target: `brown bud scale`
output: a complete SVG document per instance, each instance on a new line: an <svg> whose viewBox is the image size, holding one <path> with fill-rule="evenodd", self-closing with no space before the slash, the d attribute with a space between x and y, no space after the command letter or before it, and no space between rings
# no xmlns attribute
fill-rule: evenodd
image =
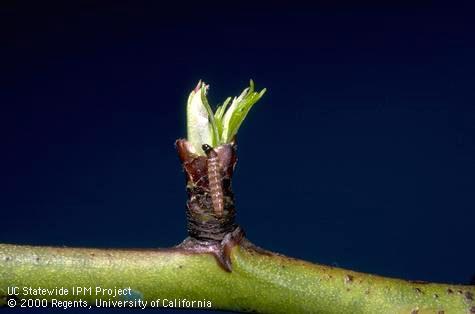
<svg viewBox="0 0 475 314"><path fill-rule="evenodd" d="M231 187L231 181L234 169L237 161L236 150L236 145L233 143L221 145L210 150L207 156L201 156L194 153L191 144L184 139L176 140L176 145L181 162L185 173L188 199L187 202L187 210L188 230L189 236L198 240L209 241L222 241L227 234L232 232L236 229L235 218L234 196Z"/></svg>

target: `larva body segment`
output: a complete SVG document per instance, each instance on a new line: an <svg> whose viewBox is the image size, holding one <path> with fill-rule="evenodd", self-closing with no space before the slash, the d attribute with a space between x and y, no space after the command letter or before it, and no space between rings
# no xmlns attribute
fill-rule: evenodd
<svg viewBox="0 0 475 314"><path fill-rule="evenodd" d="M210 193L214 212L218 217L222 217L223 213L224 205L223 193L222 182L222 177L219 158L215 150L208 144L204 144L202 147L207 156L207 170L209 185Z"/></svg>

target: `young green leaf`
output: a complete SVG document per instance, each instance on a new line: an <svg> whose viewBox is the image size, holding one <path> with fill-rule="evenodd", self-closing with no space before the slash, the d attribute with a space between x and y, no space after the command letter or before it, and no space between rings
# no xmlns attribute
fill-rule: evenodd
<svg viewBox="0 0 475 314"><path fill-rule="evenodd" d="M203 95L205 99L206 97L204 94L207 86L201 81L199 81L196 87L190 94L188 98L187 109L187 138L194 148L196 153L201 155L205 153L202 150L201 145L205 143L212 143L213 139L213 129L209 121L209 113L203 102Z"/></svg>
<svg viewBox="0 0 475 314"><path fill-rule="evenodd" d="M208 102L206 95L209 88L209 85L207 85L203 84L201 88L201 99L202 103L206 110L207 111L209 123L212 130L211 135L211 142L205 143L201 143L210 145L214 147L217 146L218 142L219 133L216 125L213 112Z"/></svg>
<svg viewBox="0 0 475 314"><path fill-rule="evenodd" d="M227 98L222 105L217 108L214 114L206 97L209 86L200 81L197 86L190 94L188 99L187 114L187 123L188 141L190 141L197 154L204 155L201 146L204 144L208 144L214 147L231 142L236 135L243 121L252 107L265 93L266 88L259 92L254 92L254 82L250 79L250 86L242 91L238 97L234 97L231 102L231 97Z"/></svg>
<svg viewBox="0 0 475 314"><path fill-rule="evenodd" d="M250 87L244 90L239 97L235 97L232 104L228 109L223 119L223 131L222 133L224 142L230 142L234 137L237 133L242 123L246 117L248 113L252 107L263 95L267 91L264 89L258 93L254 91L254 82L250 79Z"/></svg>
<svg viewBox="0 0 475 314"><path fill-rule="evenodd" d="M223 128L222 118L225 112L227 106L231 99L231 97L228 97L221 106L218 106L214 116L215 121L218 131L218 144L224 144L222 136Z"/></svg>

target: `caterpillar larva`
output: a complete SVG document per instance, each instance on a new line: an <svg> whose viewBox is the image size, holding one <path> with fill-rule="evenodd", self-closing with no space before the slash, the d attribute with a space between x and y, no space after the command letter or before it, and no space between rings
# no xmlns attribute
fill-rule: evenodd
<svg viewBox="0 0 475 314"><path fill-rule="evenodd" d="M219 158L215 150L211 146L207 144L203 144L202 147L207 156L207 171L209 183L209 187L211 196L212 203L215 214L220 218L223 214L224 202L223 198L222 179L221 171L220 167Z"/></svg>

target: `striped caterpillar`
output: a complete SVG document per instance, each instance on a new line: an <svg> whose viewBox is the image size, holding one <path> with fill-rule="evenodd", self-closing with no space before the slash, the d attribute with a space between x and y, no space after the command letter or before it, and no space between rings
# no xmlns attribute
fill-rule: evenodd
<svg viewBox="0 0 475 314"><path fill-rule="evenodd" d="M210 193L214 211L217 216L220 217L223 215L224 204L222 184L222 178L219 160L219 158L215 150L211 146L207 144L203 144L202 147L207 156L207 172L208 176Z"/></svg>

